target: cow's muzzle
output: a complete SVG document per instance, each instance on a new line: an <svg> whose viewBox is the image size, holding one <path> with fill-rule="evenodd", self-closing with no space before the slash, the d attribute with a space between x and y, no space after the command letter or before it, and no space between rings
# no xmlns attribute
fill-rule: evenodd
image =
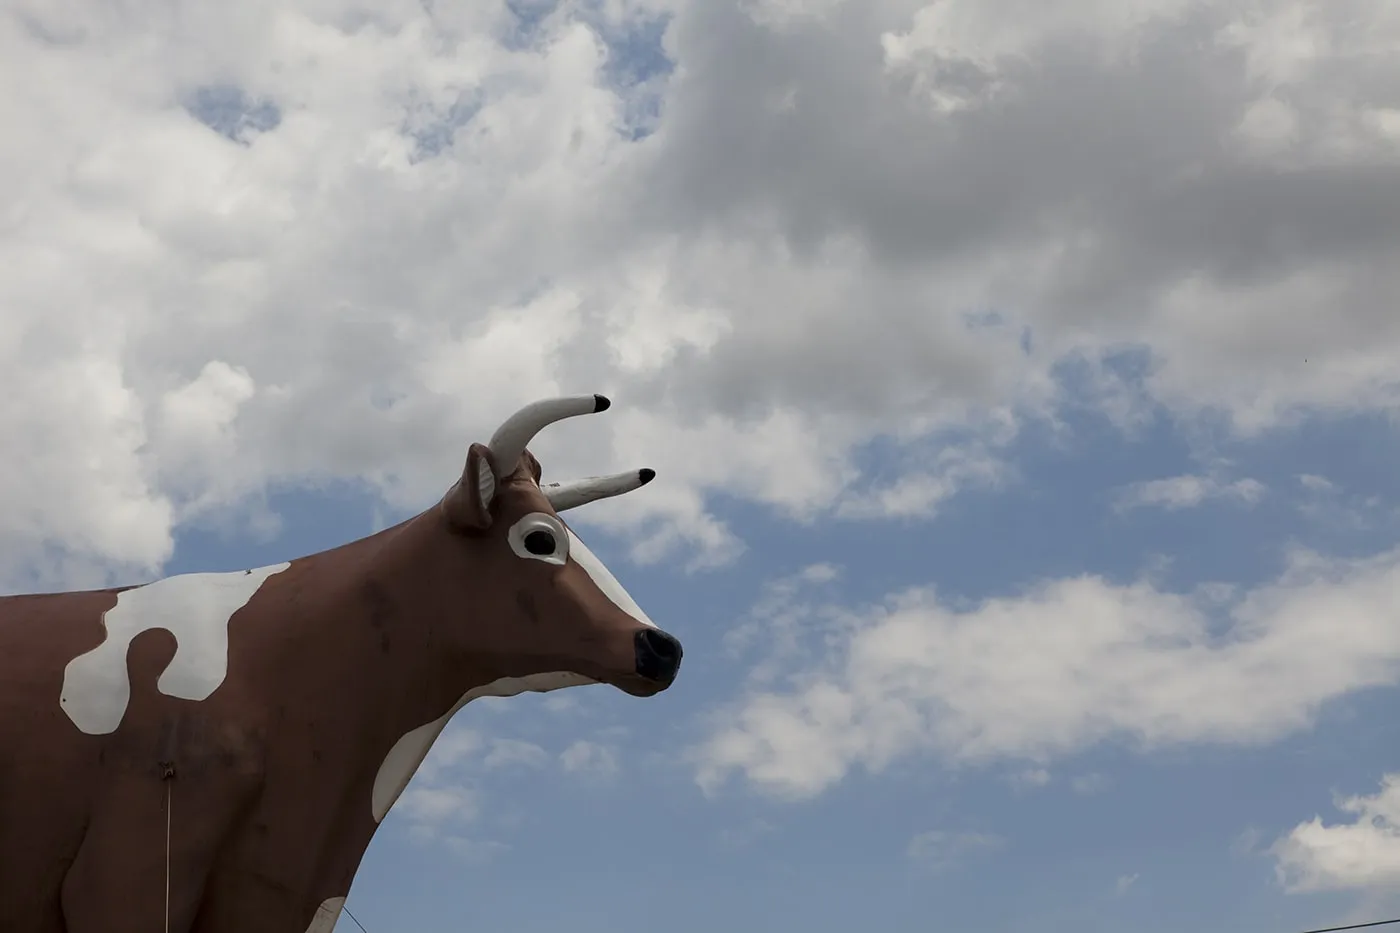
<svg viewBox="0 0 1400 933"><path fill-rule="evenodd" d="M634 638L636 665L636 675L654 684L668 686L675 680L683 655L681 643L673 636L659 629L647 628L636 633Z"/></svg>

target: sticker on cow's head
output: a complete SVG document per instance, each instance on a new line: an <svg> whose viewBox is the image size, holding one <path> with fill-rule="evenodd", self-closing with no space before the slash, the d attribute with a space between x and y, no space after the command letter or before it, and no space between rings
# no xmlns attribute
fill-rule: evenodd
<svg viewBox="0 0 1400 933"><path fill-rule="evenodd" d="M491 524L491 506L495 497L497 482L491 451L482 444L472 444L469 449L467 460L462 476L443 499L443 508L451 524L461 530L478 531L488 529Z"/></svg>

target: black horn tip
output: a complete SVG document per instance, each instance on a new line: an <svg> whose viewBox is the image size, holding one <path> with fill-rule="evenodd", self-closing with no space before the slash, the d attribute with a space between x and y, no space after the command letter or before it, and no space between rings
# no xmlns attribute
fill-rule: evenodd
<svg viewBox="0 0 1400 933"><path fill-rule="evenodd" d="M609 398L599 394L594 395L595 404L594 413L599 413L608 410L612 404Z"/></svg>
<svg viewBox="0 0 1400 933"><path fill-rule="evenodd" d="M638 478L641 485L644 485L652 481L656 475L656 471L649 468L641 468L638 473Z"/></svg>

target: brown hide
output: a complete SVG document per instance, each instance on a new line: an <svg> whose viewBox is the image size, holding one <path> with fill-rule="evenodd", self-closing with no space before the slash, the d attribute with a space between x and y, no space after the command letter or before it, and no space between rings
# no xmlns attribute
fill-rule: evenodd
<svg viewBox="0 0 1400 933"><path fill-rule="evenodd" d="M440 505L377 535L297 560L268 578L227 624L227 670L216 690L201 701L164 695L155 684L177 650L176 637L163 627L144 630L132 639L126 660L131 695L119 726L105 734L84 733L60 706L66 664L104 642L103 614L115 606L122 589L0 598L0 737L9 751L0 762L0 924L7 933L115 933L165 930L168 822L170 931L305 933L325 899L344 896L378 825L370 808L375 778L391 748L408 732L442 717L469 691L504 678L568 671L644 696L666 689L675 673L674 664L662 679L641 677L636 632L650 627L619 607L572 556L563 567L522 557L506 542L511 526L530 514L556 515L538 484L538 466L527 453L496 487L485 529L463 530Z"/></svg>

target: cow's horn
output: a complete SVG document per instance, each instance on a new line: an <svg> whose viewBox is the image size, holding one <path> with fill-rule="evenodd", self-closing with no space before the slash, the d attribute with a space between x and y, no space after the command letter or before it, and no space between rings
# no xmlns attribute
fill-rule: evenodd
<svg viewBox="0 0 1400 933"><path fill-rule="evenodd" d="M637 489L651 481L655 476L655 471L646 468L600 477L591 477L564 483L549 484L542 487L547 499L557 513L601 499L617 496Z"/></svg>
<svg viewBox="0 0 1400 933"><path fill-rule="evenodd" d="M546 426L569 417L600 412L610 407L610 400L603 396L595 395L558 398L538 401L525 406L502 423L490 440L489 445L498 475L503 477L515 471L520 457L536 434Z"/></svg>

